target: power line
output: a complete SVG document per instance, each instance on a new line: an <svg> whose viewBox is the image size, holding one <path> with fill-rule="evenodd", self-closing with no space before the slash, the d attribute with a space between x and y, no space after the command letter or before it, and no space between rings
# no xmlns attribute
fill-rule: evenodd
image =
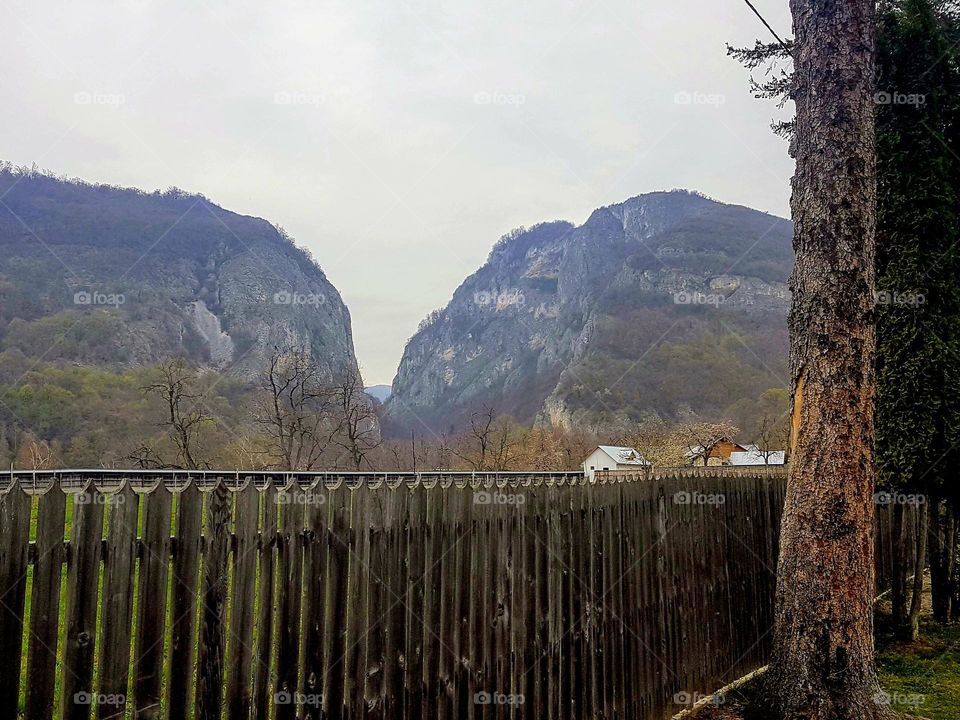
<svg viewBox="0 0 960 720"><path fill-rule="evenodd" d="M790 48L788 46L761 14L750 0L743 0L780 44L786 52L790 52Z"/></svg>

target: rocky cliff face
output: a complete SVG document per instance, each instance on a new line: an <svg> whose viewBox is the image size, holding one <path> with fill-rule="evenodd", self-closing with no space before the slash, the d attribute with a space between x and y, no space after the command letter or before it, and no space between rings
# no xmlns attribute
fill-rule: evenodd
<svg viewBox="0 0 960 720"><path fill-rule="evenodd" d="M510 233L494 247L486 264L460 286L447 306L426 319L405 350L387 406L387 424L392 430L425 424L435 432L444 432L461 425L470 412L489 404L521 421L543 420L562 425L594 426L652 416L669 418L690 411L705 415L722 415L743 398L752 398L786 378L788 278L792 266L791 223L744 207L724 205L690 192L651 193L595 211L581 227L557 221Z"/></svg>
<svg viewBox="0 0 960 720"><path fill-rule="evenodd" d="M0 168L0 345L1 350L18 350L32 357L119 368L152 363L182 353L194 361L249 380L260 372L273 344L291 345L311 350L330 372L356 367L349 313L339 294L313 260L266 220L234 214L199 196L176 191L148 194L133 190L92 185Z"/></svg>

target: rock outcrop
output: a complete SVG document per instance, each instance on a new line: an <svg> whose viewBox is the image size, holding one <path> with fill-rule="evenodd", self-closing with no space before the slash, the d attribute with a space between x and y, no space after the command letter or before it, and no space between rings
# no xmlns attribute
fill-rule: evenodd
<svg viewBox="0 0 960 720"><path fill-rule="evenodd" d="M653 416L669 418L690 411L707 416L724 414L734 402L780 385L786 377L788 278L793 264L790 221L742 207L722 204L690 191L646 194L596 211L579 228L565 222L553 222L511 232L495 245L485 265L462 283L446 307L427 318L406 346L387 405L386 427L394 431L413 426L443 433L461 426L472 411L488 405L523 422L539 420L566 426L592 426Z"/></svg>

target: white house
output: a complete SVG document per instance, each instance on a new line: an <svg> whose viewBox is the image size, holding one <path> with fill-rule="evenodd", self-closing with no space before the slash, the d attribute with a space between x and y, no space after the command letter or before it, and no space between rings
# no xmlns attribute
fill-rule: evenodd
<svg viewBox="0 0 960 720"><path fill-rule="evenodd" d="M730 456L730 465L735 466L770 465L785 465L785 451L781 451L761 450L757 445L747 445L744 452L732 452Z"/></svg>
<svg viewBox="0 0 960 720"><path fill-rule="evenodd" d="M583 471L589 480L593 480L596 471L612 471L616 470L623 471L638 470L651 465L645 460L639 452L633 448L612 446L598 446L583 462Z"/></svg>

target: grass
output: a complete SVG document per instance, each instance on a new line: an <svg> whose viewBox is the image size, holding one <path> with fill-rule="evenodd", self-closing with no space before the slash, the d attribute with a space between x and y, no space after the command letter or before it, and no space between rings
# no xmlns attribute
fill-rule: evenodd
<svg viewBox="0 0 960 720"><path fill-rule="evenodd" d="M960 625L945 626L939 625L926 618L921 629L921 641L915 645L906 646L895 643L883 634L878 639L879 652L877 660L881 683L890 697L895 709L934 720L955 720L960 717Z"/></svg>

